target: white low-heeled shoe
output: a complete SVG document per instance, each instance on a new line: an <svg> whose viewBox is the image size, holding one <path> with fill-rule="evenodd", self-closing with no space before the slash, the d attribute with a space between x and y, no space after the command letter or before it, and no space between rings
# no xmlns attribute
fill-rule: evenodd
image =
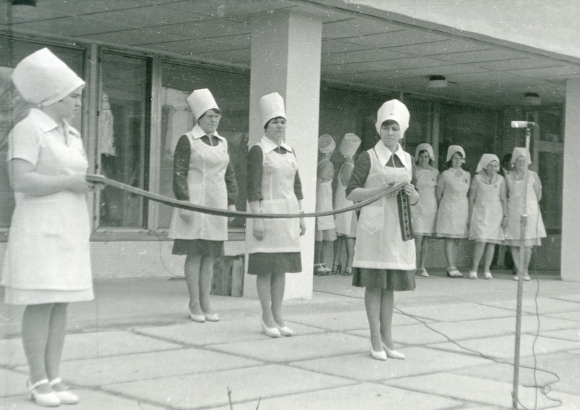
<svg viewBox="0 0 580 410"><path fill-rule="evenodd" d="M41 406L48 407L57 407L61 405L61 401L54 391L52 391L49 393L38 393L36 390L37 387L44 384L49 384L48 379L43 379L31 385L31 382L27 380L26 384L29 390L29 399L33 401L37 404Z"/></svg>
<svg viewBox="0 0 580 410"><path fill-rule="evenodd" d="M263 318L261 318L261 323L262 329L265 335L274 338L278 338L282 336L278 328L277 327L269 328L266 325L263 320Z"/></svg>
<svg viewBox="0 0 580 410"><path fill-rule="evenodd" d="M484 272L484 276L486 280L490 280L494 278L493 277L491 273L492 272L486 271L488 272Z"/></svg>
<svg viewBox="0 0 580 410"><path fill-rule="evenodd" d="M277 327L278 330L282 336L293 336L294 333L292 329L291 329L287 326L282 327L278 326Z"/></svg>
<svg viewBox="0 0 580 410"><path fill-rule="evenodd" d="M204 314L205 320L211 322L217 322L219 321L219 317L218 313L213 313L209 314Z"/></svg>
<svg viewBox="0 0 580 410"><path fill-rule="evenodd" d="M60 391L54 390L55 393L60 400L61 404L75 404L79 403L79 397L75 394L70 391L66 390ZM49 385L52 387L57 384L62 383L62 379L59 377L49 382Z"/></svg>
<svg viewBox="0 0 580 410"><path fill-rule="evenodd" d="M387 357L395 359L403 360L405 359L405 355L395 350L392 350L387 347L385 343L382 343L383 348L386 353Z"/></svg>
<svg viewBox="0 0 580 410"><path fill-rule="evenodd" d="M203 314L198 314L200 315L193 314L189 308L188 307L190 321L191 320L198 323L204 323L206 320L206 316Z"/></svg>
<svg viewBox="0 0 580 410"><path fill-rule="evenodd" d="M478 280L477 271L470 271L469 274L469 278L473 280L477 280L477 278Z"/></svg>
<svg viewBox="0 0 580 410"><path fill-rule="evenodd" d="M373 359L382 361L386 361L387 357L387 354L382 350L378 352L374 350L372 346L372 342L369 341L370 350L370 354Z"/></svg>

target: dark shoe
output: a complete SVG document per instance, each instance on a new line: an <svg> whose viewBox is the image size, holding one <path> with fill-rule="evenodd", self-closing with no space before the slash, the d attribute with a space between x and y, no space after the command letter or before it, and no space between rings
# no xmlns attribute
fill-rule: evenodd
<svg viewBox="0 0 580 410"><path fill-rule="evenodd" d="M341 275L342 269L342 264L340 263L337 265L333 265L333 268L331 274L334 275Z"/></svg>
<svg viewBox="0 0 580 410"><path fill-rule="evenodd" d="M344 271L343 276L352 276L352 267L350 267L346 266Z"/></svg>

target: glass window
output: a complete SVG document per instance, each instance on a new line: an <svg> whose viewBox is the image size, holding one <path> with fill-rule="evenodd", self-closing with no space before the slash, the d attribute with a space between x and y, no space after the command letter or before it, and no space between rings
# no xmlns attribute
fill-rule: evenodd
<svg viewBox="0 0 580 410"><path fill-rule="evenodd" d="M14 198L9 183L6 160L8 145L7 138L13 126L25 117L32 105L24 101L13 85L10 77L14 66L25 57L38 50L47 47L81 77L83 77L83 68L84 50L74 49L18 40L10 41L8 37L0 36L0 228L6 228L10 226L11 218L14 207ZM80 131L82 119L80 114L73 121L71 125Z"/></svg>
<svg viewBox="0 0 580 410"><path fill-rule="evenodd" d="M235 172L238 188L238 201L235 208L242 210L246 209L246 158L249 136L249 102L250 80L249 75L207 69L175 63L165 62L162 66L162 86L161 97L162 101L161 144L162 149L161 164L159 171L160 189L160 194L165 196L174 197L172 188L173 172L173 157L176 145L180 137L193 128L194 122L193 115L187 103L186 99L194 89L209 88L222 112L222 117L217 132L228 141L230 160ZM172 208L161 204L159 211L158 228L168 228L171 222ZM236 227L244 227L244 218L238 218L229 225Z"/></svg>
<svg viewBox="0 0 580 410"><path fill-rule="evenodd" d="M405 138L402 142L404 149L412 156L414 156L416 148L420 143L427 143L431 144L431 122L430 117L431 113L430 108L430 102L410 96L405 96L405 103L410 113L410 118L409 127L405 134Z"/></svg>
<svg viewBox="0 0 580 410"><path fill-rule="evenodd" d="M108 178L139 188L146 189L148 185L147 177L149 158L148 148L149 144L150 92L150 59L117 54L104 51L101 58L101 78L100 105L98 115L98 148L97 159L100 173ZM147 212L147 202L142 198L111 187L107 187L100 192L99 227L116 227L141 228L146 226Z"/></svg>

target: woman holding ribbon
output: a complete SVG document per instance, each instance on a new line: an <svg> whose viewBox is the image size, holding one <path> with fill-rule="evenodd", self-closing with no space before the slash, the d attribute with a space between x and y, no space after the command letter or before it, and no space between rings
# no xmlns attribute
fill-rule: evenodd
<svg viewBox="0 0 580 410"><path fill-rule="evenodd" d="M499 158L493 154L483 154L477 167L476 174L473 179L469 193L470 224L469 239L475 241L475 245L471 270L469 274L469 279L477 279L477 270L482 257L485 252L484 267L484 277L489 280L493 278L490 271L496 244L501 244L504 239L504 229L507 225L507 208L506 189L504 178L498 173L500 165Z"/></svg>
<svg viewBox="0 0 580 410"><path fill-rule="evenodd" d="M408 127L410 115L406 106L398 100L391 100L384 103L377 113L376 129L381 139L373 148L362 153L357 160L346 191L348 200L359 202L373 197L398 184L403 184L398 192L388 195L361 209L354 257L353 286L365 287L365 306L370 329L370 356L378 361L388 358L405 359L403 354L394 350L391 327L394 307L394 291L409 291L415 289L416 252L412 232L409 206L419 202L419 195L411 183L414 168L412 157L404 151L399 143Z"/></svg>
<svg viewBox="0 0 580 410"><path fill-rule="evenodd" d="M424 277L428 277L429 275L425 267L425 263L429 245L429 238L435 233L435 224L437 213L437 201L435 191L437 180L439 175L439 171L431 165L434 159L434 154L432 146L427 143L422 143L417 146L415 153L416 175L416 188L420 195L420 199L418 203L412 207L412 221L415 240L419 260L418 273Z"/></svg>
<svg viewBox="0 0 580 410"><path fill-rule="evenodd" d="M352 275L352 271L356 233L358 224L358 218L355 211L349 211L340 213L335 215L335 221L337 236L334 247L334 258L332 271L340 274L342 270L340 258L343 243L345 244L347 254L345 267L342 274L346 276ZM348 132L343 138L340 145L339 150L343 160L337 176L337 185L334 197L334 208L338 210L352 206L354 203L346 198L346 187L351 176L354 166L354 162L353 158L361 143L361 139L356 135Z"/></svg>
<svg viewBox="0 0 580 410"><path fill-rule="evenodd" d="M221 117L221 112L209 89L199 89L192 92L187 101L194 115L196 123L192 130L180 137L177 144L174 157L173 187L176 198L193 204L233 211L237 200L237 188L234 171L229 159L227 140L218 134L217 130ZM184 210L175 207L168 236L174 240L173 255L186 255L184 270L189 296L189 315L191 320L200 323L207 321L218 322L219 316L210 306L210 294L212 283L214 258L224 255L224 242L228 237L228 218Z"/></svg>
<svg viewBox="0 0 580 410"><path fill-rule="evenodd" d="M446 161L445 165L448 169L441 173L437 181L436 194L439 205L436 222L436 236L445 238L445 253L447 261L447 276L456 278L464 275L456 268L456 252L459 240L460 239L468 238L468 228L469 206L467 195L469 190L471 177L469 173L461 168L465 160L465 152L462 147L456 145L452 145L448 148Z"/></svg>
<svg viewBox="0 0 580 410"><path fill-rule="evenodd" d="M272 93L259 98L264 135L248 152L247 161L247 196L252 213L281 214L295 214L302 213L302 190L295 153L292 148L284 142L286 129L286 117L283 98L277 93ZM261 324L263 332L270 337L292 336L293 332L285 323L282 316L282 304L285 288L285 274L302 272L300 249L300 236L304 235L306 228L304 219L248 219L248 231L253 234L247 236L248 258L248 274L257 275L257 290L262 310Z"/></svg>
<svg viewBox="0 0 580 410"><path fill-rule="evenodd" d="M93 295L89 248L90 225L86 197L92 185L84 179L88 165L80 134L68 123L81 109L83 82L68 66L45 47L23 59L13 71L12 78L17 89L25 100L40 107L30 109L28 116L16 125L9 136L8 165L11 185L15 192L16 205L12 219L1 284L6 287L5 304L25 305L22 321L22 338L29 371L28 385L31 399L40 406L54 406L77 403L80 399L66 388L60 377L59 367L65 340L68 302L92 301Z"/></svg>
<svg viewBox="0 0 580 410"><path fill-rule="evenodd" d="M523 275L523 280L530 281L528 270L533 246L541 246L541 238L546 237L546 231L538 204L542 196L542 187L538 174L527 167L531 164L530 153L526 148L516 147L513 152L511 161L515 168L506 176L507 192L507 209L508 221L505 236L506 242L511 248L513 259L519 275ZM521 219L523 214L527 215L525 230L522 238L521 225ZM524 248L523 266L521 262L521 244ZM518 276L514 276L514 280L518 280Z"/></svg>

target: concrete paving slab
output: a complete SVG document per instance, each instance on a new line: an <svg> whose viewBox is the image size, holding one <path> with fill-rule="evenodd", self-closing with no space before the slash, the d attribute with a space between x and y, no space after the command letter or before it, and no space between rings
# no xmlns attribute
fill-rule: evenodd
<svg viewBox="0 0 580 410"><path fill-rule="evenodd" d="M71 334L66 335L62 359L64 361L79 359L85 359L118 355L176 349L182 347L176 344L158 340L148 337L134 334L127 331L104 331L98 332ZM4 351L4 354L0 355L0 364L11 366L27 364L22 344L22 339L18 338L8 339L0 340L0 351Z"/></svg>
<svg viewBox="0 0 580 410"><path fill-rule="evenodd" d="M554 297L557 299L573 302L580 303L580 295L578 294L573 294L569 295L560 295Z"/></svg>
<svg viewBox="0 0 580 410"><path fill-rule="evenodd" d="M536 334L538 331L538 325L541 332L553 330L574 329L580 327L579 323L574 321L549 317L545 316L541 316L538 321L538 316L532 315L523 315L521 323L522 329L522 333ZM495 318L461 322L461 324L457 327L473 325L479 326L494 330L500 334L515 334L516 324L516 318L514 314L512 317L504 318Z"/></svg>
<svg viewBox="0 0 580 410"><path fill-rule="evenodd" d="M237 403L246 402L255 409L259 399L282 396L310 391L315 391L352 384L352 382L341 378L317 374L312 372L278 365L271 365L251 368L230 370L193 375L108 385L104 387L106 390L122 394L129 397L142 398L150 402L178 409L192 409L221 406L226 406L228 402L228 389L231 389L231 398L237 410Z"/></svg>
<svg viewBox="0 0 580 410"><path fill-rule="evenodd" d="M538 313L543 314L565 312L577 312L580 317L580 303L569 302L547 297L531 298L527 297L522 300L522 311L527 313L534 314ZM516 313L517 305L515 300L506 300L502 301L480 302L486 305L510 310Z"/></svg>
<svg viewBox="0 0 580 410"><path fill-rule="evenodd" d="M580 328L576 329L572 329L560 330L553 331L541 332L542 336L561 339L566 340L580 342Z"/></svg>
<svg viewBox="0 0 580 410"><path fill-rule="evenodd" d="M112 357L98 358L90 360L75 360L61 363L61 372L64 378L68 379L81 386L97 386L114 383L167 377L236 368L260 365L260 362L244 358L231 356L226 354L198 349L190 348L172 351L138 354Z"/></svg>
<svg viewBox="0 0 580 410"><path fill-rule="evenodd" d="M356 311L338 312L332 312L308 315L289 315L285 317L286 320L336 332L342 332L352 330L360 330L368 328L368 322L364 308ZM418 321L396 312L393 316L393 326L400 326L413 324L417 324Z"/></svg>
<svg viewBox="0 0 580 410"><path fill-rule="evenodd" d="M374 384L364 383L354 386L342 387L292 395L271 399L261 400L259 408L263 410L318 410L322 409L345 410L374 409L382 409L393 408L399 410L431 410L455 408L462 403L452 399L408 391L396 388ZM253 402L236 404L235 410L255 410L257 405ZM231 410L228 405L214 410Z"/></svg>
<svg viewBox="0 0 580 410"><path fill-rule="evenodd" d="M263 340L264 336L261 330L258 316L246 317L235 320L222 321L215 323L208 322L201 324L192 322L167 326L162 326L139 328L134 329L135 332L181 343L202 346L213 344L239 342L254 340ZM322 329L312 327L294 323L287 321L287 325L294 330L296 335L300 335L316 333L322 333Z"/></svg>
<svg viewBox="0 0 580 410"><path fill-rule="evenodd" d="M563 313L558 313L548 314L545 316L556 318L568 320L578 322L580 322L580 313L578 312L561 312Z"/></svg>
<svg viewBox="0 0 580 410"><path fill-rule="evenodd" d="M400 309L405 313L412 316L416 316L422 319L429 319L442 322L456 322L458 321L511 316L513 313L507 310L474 303L460 303L458 304L443 304L427 306L409 306Z"/></svg>
<svg viewBox="0 0 580 410"><path fill-rule="evenodd" d="M458 343L462 348L451 342L429 345L429 347L446 350L467 353L470 351L478 352L487 357L513 360L515 345L515 335L493 337L459 341ZM536 336L523 334L521 338L521 357L532 356L535 350L536 355L540 355L570 350L574 350L580 348L580 343L564 340L539 336L536 341Z"/></svg>
<svg viewBox="0 0 580 410"><path fill-rule="evenodd" d="M135 400L127 399L97 391L85 390L74 390L80 399L80 402L73 406L74 410L161 410L165 408L146 403L141 400ZM0 401L0 408L7 410L11 409L18 410L37 410L41 408L36 404L29 400L27 396L14 396Z"/></svg>
<svg viewBox="0 0 580 410"><path fill-rule="evenodd" d="M18 373L16 372L4 369L0 369L0 397L4 397L9 396L26 394L28 390L27 390L26 386L27 374Z"/></svg>
<svg viewBox="0 0 580 410"><path fill-rule="evenodd" d="M398 326L392 330L393 341L397 344L412 345L423 345L448 341L448 339L441 335L431 330L422 324L416 325ZM370 329L365 330L349 331L348 333L364 337L370 337Z"/></svg>
<svg viewBox="0 0 580 410"><path fill-rule="evenodd" d="M508 408L512 408L512 384L473 377L446 373L435 374L389 381L385 382L389 385L410 389L471 402ZM527 408L546 408L554 405L558 403L550 400L538 393L537 407L535 407L536 389L520 386L518 395L521 404ZM563 408L573 410L580 409L580 397L566 394L553 392L549 397L558 398L564 402Z"/></svg>
<svg viewBox="0 0 580 410"><path fill-rule="evenodd" d="M386 359L388 361L378 361L371 358L368 349L361 353L345 356L318 359L290 363L294 366L325 374L329 374L362 381L376 381L417 375L485 364L490 362L482 358L447 352L443 352L421 347L398 349L407 356L405 360Z"/></svg>
<svg viewBox="0 0 580 410"><path fill-rule="evenodd" d="M352 335L337 333L325 333L323 334L317 334L279 338L270 338L264 336L264 340L247 342L213 345L208 348L210 349L241 356L248 357L267 362L275 362L280 363L324 357L329 357L350 354L354 352L361 352L368 349L368 339L363 338Z"/></svg>
<svg viewBox="0 0 580 410"><path fill-rule="evenodd" d="M491 326L486 326L484 320L476 320L478 321L454 322L448 322L430 323L426 325L434 331L439 332L446 336L453 341L458 341L509 334L510 332L504 329ZM502 319L493 319L496 320L504 320Z"/></svg>

